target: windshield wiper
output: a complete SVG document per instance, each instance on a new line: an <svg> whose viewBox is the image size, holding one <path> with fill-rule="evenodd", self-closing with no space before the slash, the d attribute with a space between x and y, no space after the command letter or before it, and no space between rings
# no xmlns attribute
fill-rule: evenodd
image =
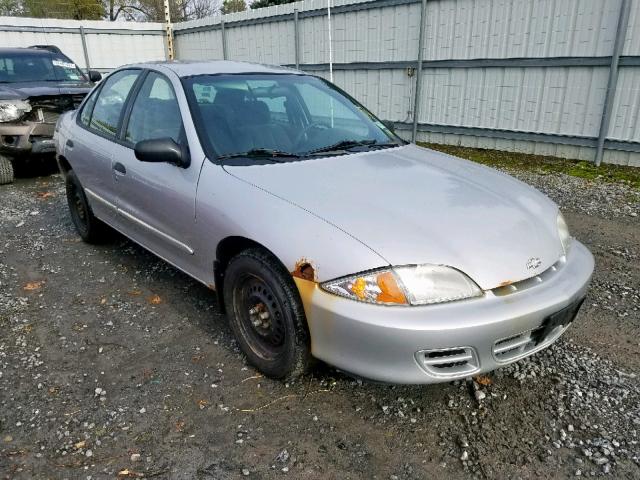
<svg viewBox="0 0 640 480"><path fill-rule="evenodd" d="M250 158L266 158L271 160L275 162L282 162L275 159L279 157L282 158L299 158L300 156L296 154L288 152L272 149L260 148L256 148L243 152L231 153L218 156L218 159L223 160L233 158L245 157Z"/></svg>
<svg viewBox="0 0 640 480"><path fill-rule="evenodd" d="M319 153L323 153L342 150L347 150L352 148L364 146L369 147L379 147L384 148L398 146L398 144L394 142L382 143L376 143L376 140L372 139L366 139L362 140L343 140L334 144L309 151L304 155L311 155Z"/></svg>

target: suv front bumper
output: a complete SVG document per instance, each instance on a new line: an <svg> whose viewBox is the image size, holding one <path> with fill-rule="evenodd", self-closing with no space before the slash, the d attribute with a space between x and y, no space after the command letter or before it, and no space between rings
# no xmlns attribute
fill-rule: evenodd
<svg viewBox="0 0 640 480"><path fill-rule="evenodd" d="M520 282L507 291L502 288L488 291L480 298L427 306L381 306L354 301L325 292L314 282L294 278L301 295L311 336L311 349L314 356L345 371L368 378L389 383L423 384L447 381L487 372L532 354L550 345L565 331L585 296L594 267L593 257L584 245L574 240L569 253L548 270L531 279Z"/></svg>
<svg viewBox="0 0 640 480"><path fill-rule="evenodd" d="M0 123L0 153L6 154L15 157L35 153L48 153L55 152L55 145L52 138L55 130L55 124L51 123L27 122L20 123Z"/></svg>

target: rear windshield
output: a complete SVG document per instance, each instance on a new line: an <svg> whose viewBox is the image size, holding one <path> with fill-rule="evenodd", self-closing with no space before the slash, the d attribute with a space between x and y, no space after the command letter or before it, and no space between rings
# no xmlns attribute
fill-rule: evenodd
<svg viewBox="0 0 640 480"><path fill-rule="evenodd" d="M66 82L86 82L87 80L85 76L75 64L65 56L61 54L48 52L6 53L0 52L0 83L10 83L31 82L48 81L57 82L61 81Z"/></svg>

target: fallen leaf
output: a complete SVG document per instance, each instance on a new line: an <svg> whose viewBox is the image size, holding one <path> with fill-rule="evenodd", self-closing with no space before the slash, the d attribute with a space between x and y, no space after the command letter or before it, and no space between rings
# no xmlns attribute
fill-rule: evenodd
<svg viewBox="0 0 640 480"><path fill-rule="evenodd" d="M56 195L52 192L48 191L45 191L41 192L37 192L37 194L36 194L39 199L46 199L54 196Z"/></svg>
<svg viewBox="0 0 640 480"><path fill-rule="evenodd" d="M85 447L86 445L86 441L82 441L75 443L74 446L76 449L80 449Z"/></svg>
<svg viewBox="0 0 640 480"><path fill-rule="evenodd" d="M23 290L28 291L32 291L40 289L43 285L45 281L32 281L34 282L29 282L24 285Z"/></svg>
<svg viewBox="0 0 640 480"><path fill-rule="evenodd" d="M478 384L485 386L491 385L493 383L491 378L489 376L485 375L481 375L474 377L474 379Z"/></svg>
<svg viewBox="0 0 640 480"><path fill-rule="evenodd" d="M142 294L142 291L140 290L135 289L128 292L129 295L134 296L138 296Z"/></svg>
<svg viewBox="0 0 640 480"><path fill-rule="evenodd" d="M176 421L175 427L177 432L181 432L184 431L185 426L185 422L181 420L177 422Z"/></svg>
<svg viewBox="0 0 640 480"><path fill-rule="evenodd" d="M198 400L198 405L201 410L205 408L208 404L208 402L206 400L202 399L200 400Z"/></svg>
<svg viewBox="0 0 640 480"><path fill-rule="evenodd" d="M128 469L124 469L118 472L118 477L137 477L139 478L144 476L144 474L136 472L132 470Z"/></svg>
<svg viewBox="0 0 640 480"><path fill-rule="evenodd" d="M147 299L150 304L157 305L163 302L160 296L156 294L152 296Z"/></svg>
<svg viewBox="0 0 640 480"><path fill-rule="evenodd" d="M192 363L196 364L200 362L206 358L205 354L204 354L200 353L202 354L193 355L191 360L192 362Z"/></svg>
<svg viewBox="0 0 640 480"><path fill-rule="evenodd" d="M105 304L107 303L107 299L106 298L102 298L100 302L100 304L104 305Z"/></svg>

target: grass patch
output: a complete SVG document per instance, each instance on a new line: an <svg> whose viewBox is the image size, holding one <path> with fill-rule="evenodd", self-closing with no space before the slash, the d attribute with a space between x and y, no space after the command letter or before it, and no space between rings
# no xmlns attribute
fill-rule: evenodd
<svg viewBox="0 0 640 480"><path fill-rule="evenodd" d="M604 164L597 168L592 162L563 159L555 157L494 150L490 150L439 144L420 143L419 145L480 163L489 166L510 169L526 170L534 172L547 173L562 173L572 176L592 180L602 181L610 183L622 183L640 191L640 168L636 167Z"/></svg>

